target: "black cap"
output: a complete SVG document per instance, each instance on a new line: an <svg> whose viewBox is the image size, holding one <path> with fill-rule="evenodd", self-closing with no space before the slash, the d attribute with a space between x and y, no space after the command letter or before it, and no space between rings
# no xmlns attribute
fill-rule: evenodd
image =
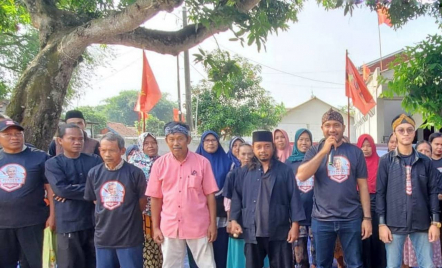
<svg viewBox="0 0 442 268"><path fill-rule="evenodd" d="M9 119L7 120L0 121L0 132L4 131L5 130L10 127L15 127L23 131L24 129L20 124L12 120Z"/></svg>
<svg viewBox="0 0 442 268"><path fill-rule="evenodd" d="M65 120L66 122L68 119L75 118L80 118L84 120L85 120L81 111L75 110L71 110L66 113Z"/></svg>
<svg viewBox="0 0 442 268"><path fill-rule="evenodd" d="M272 142L273 144L273 136L272 132L263 130L264 131L256 131L252 133L252 138L253 142Z"/></svg>

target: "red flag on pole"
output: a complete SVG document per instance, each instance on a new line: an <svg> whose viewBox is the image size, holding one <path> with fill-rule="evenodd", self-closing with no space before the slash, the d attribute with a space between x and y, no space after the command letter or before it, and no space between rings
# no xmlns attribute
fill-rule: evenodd
<svg viewBox="0 0 442 268"><path fill-rule="evenodd" d="M377 10L378 18L378 24L380 25L384 23L390 27L392 27L393 26L389 17L388 8L383 6L378 6Z"/></svg>
<svg viewBox="0 0 442 268"><path fill-rule="evenodd" d="M158 102L161 98L161 91L160 91L154 75L149 64L144 51L143 52L143 63L142 80L141 91L139 94L137 102L133 110L142 113L146 113L150 111Z"/></svg>
<svg viewBox="0 0 442 268"><path fill-rule="evenodd" d="M179 115L179 110L177 108L173 108L173 120L177 122L181 121L180 120Z"/></svg>
<svg viewBox="0 0 442 268"><path fill-rule="evenodd" d="M369 68L368 69L367 65L363 64L362 68L363 74L363 80L366 81L367 81L367 80L369 77L371 72Z"/></svg>
<svg viewBox="0 0 442 268"><path fill-rule="evenodd" d="M354 106L365 116L372 108L376 106L376 104L373 98L367 88L361 76L356 68L347 55L346 56L346 96L352 99Z"/></svg>

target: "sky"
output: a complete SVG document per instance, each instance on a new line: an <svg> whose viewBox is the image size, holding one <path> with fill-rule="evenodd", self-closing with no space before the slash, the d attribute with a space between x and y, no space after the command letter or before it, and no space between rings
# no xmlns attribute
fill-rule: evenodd
<svg viewBox="0 0 442 268"><path fill-rule="evenodd" d="M239 42L228 41L234 37L232 32L218 34L206 40L198 46L190 50L191 60L191 84L196 84L207 76L202 65L194 63L192 54L198 53L197 49L212 50L217 48L216 41L218 41L220 48L249 59L253 63L262 65L262 85L278 103L284 103L286 108L294 107L308 100L314 95L335 106L346 105L347 101L344 91L345 59L345 51L348 50L350 58L356 66L379 59L380 55L379 36L377 14L364 7L355 9L352 16L344 16L343 9L327 11L312 0L305 3L298 16L298 22L290 24L290 30L269 36L266 46L267 50L258 52L256 45L242 47ZM95 106L100 104L102 100L116 95L123 90L141 90L142 51L139 49L115 45L115 59L110 62L110 66L96 68L91 88L84 88L82 96L74 100L70 108L87 105ZM393 53L407 46L412 46L425 39L427 35L440 32L434 19L429 17L422 17L409 22L397 31L384 24L380 26L380 32L383 56ZM146 55L162 92L168 92L171 100L177 100L177 57L147 51ZM182 27L182 19L181 8L171 13L160 13L144 25L148 28L173 31ZM179 55L180 67L181 92L184 93L183 53Z"/></svg>

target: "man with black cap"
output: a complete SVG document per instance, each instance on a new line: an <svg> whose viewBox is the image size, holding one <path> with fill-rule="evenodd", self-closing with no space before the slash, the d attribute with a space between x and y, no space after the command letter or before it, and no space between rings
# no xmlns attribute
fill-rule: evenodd
<svg viewBox="0 0 442 268"><path fill-rule="evenodd" d="M55 221L53 205L52 190L45 177L45 162L49 157L46 153L35 148L26 147L24 140L23 127L16 122L9 119L0 122L0 145L4 148L0 152L0 254L0 268L16 268L20 259L20 267L38 268L42 267L43 231L46 225L53 229L55 225ZM49 210L44 201L45 189L48 193L50 206Z"/></svg>
<svg viewBox="0 0 442 268"><path fill-rule="evenodd" d="M304 162L299 168L296 176L300 181L304 181L315 175L312 220L312 231L315 239L317 266L319 268L332 266L336 238L339 236L343 249L345 261L348 267L362 267L362 240L371 236L372 232L370 201L367 182L367 170L365 158L360 148L350 143L343 142L343 135L345 128L343 116L338 112L331 109L323 115L321 128L325 139L317 145L312 146L307 152L304 158Z"/></svg>
<svg viewBox="0 0 442 268"><path fill-rule="evenodd" d="M87 133L84 131L86 127L86 122L83 115L81 111L75 110L71 110L66 113L65 120L65 124L74 124L79 126L82 130L84 134L84 144L83 148L82 153L93 154L100 155L99 146L99 142L93 139L88 138ZM50 143L48 152L51 157L61 154L63 150L62 146L54 140Z"/></svg>
<svg viewBox="0 0 442 268"><path fill-rule="evenodd" d="M437 185L439 173L429 158L415 150L412 145L415 135L415 122L409 115L402 114L393 119L392 128L397 138L398 145L396 149L381 157L377 174L376 197L376 211L379 216L379 237L385 244L387 259L387 267L401 267L405 238L409 236L414 248L419 267L435 267L433 261L433 252L431 243L439 239L441 226L439 214L438 189Z"/></svg>
<svg viewBox="0 0 442 268"><path fill-rule="evenodd" d="M250 165L242 168L235 184L231 206L231 229L235 237L243 232L245 241L246 268L264 267L264 258L268 255L271 267L280 268L293 267L292 244L298 237L299 229L298 222L305 219L299 191L296 185L294 175L290 167L277 160L271 131L254 131L253 136L253 149L256 160Z"/></svg>

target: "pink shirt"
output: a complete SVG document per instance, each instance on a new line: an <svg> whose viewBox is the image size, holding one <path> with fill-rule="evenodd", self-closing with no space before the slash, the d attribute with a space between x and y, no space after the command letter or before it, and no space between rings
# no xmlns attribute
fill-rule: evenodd
<svg viewBox="0 0 442 268"><path fill-rule="evenodd" d="M206 236L210 222L210 216L206 196L218 191L217 184L209 161L204 157L189 151L186 158L182 163L175 159L172 153L168 153L157 159L153 165L149 179L146 195L156 198L162 198L163 202L161 216L160 228L164 236L169 238L190 239L198 239Z"/></svg>

